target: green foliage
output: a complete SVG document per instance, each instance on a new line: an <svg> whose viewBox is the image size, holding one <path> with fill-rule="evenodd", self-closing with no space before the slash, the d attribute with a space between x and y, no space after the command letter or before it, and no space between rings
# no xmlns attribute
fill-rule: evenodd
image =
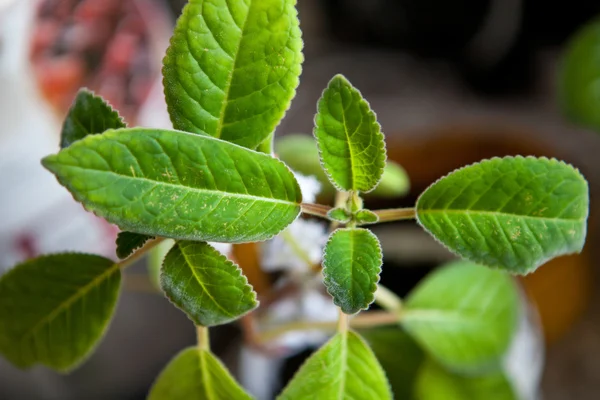
<svg viewBox="0 0 600 400"><path fill-rule="evenodd" d="M214 138L175 131L144 129L124 129L86 137L57 154L43 158L43 165L57 176L59 180L86 208L123 229L145 234L182 239L225 242L243 242L264 240L272 237L294 221L300 211L301 191L293 175L283 163L271 157Z"/></svg>
<svg viewBox="0 0 600 400"><path fill-rule="evenodd" d="M349 222L352 216L345 208L332 208L327 214L328 218L329 218L334 221L340 222L341 223L345 223Z"/></svg>
<svg viewBox="0 0 600 400"><path fill-rule="evenodd" d="M180 241L176 243L166 256L164 260L160 278L161 286L170 300L187 314L189 318L198 325L205 326L212 326L224 324L233 321L258 306L255 293L240 268L207 243L199 242Z"/></svg>
<svg viewBox="0 0 600 400"><path fill-rule="evenodd" d="M303 58L301 51L303 45L294 0L190 0L178 22L164 61L163 74L166 100L173 125L176 129L213 136L254 149L271 134L289 106L298 84Z"/></svg>
<svg viewBox="0 0 600 400"><path fill-rule="evenodd" d="M572 121L587 127L600 131L600 97L598 93L598 82L600 78L600 19L596 18L579 30L570 41L562 62L559 80L559 99L564 112Z"/></svg>
<svg viewBox="0 0 600 400"><path fill-rule="evenodd" d="M122 259L126 258L132 254L138 249L142 247L147 241L154 239L155 237L151 236L124 231L119 233L116 240L116 253L119 258Z"/></svg>
<svg viewBox="0 0 600 400"><path fill-rule="evenodd" d="M380 245L376 236L367 229L357 228L345 228L334 231L331 235L324 251L323 264L324 283L335 304L341 308L344 313L351 314L367 308L373 302L382 263L382 254Z"/></svg>
<svg viewBox="0 0 600 400"><path fill-rule="evenodd" d="M147 270L149 278L151 282L157 289L161 289L160 284L160 277L162 265L165 257L171 248L174 246L175 242L173 239L166 239L162 241L148 252L147 263Z"/></svg>
<svg viewBox="0 0 600 400"><path fill-rule="evenodd" d="M505 374L501 371L481 376L462 376L449 372L431 360L427 360L420 370L415 389L416 395L416 400L519 400Z"/></svg>
<svg viewBox="0 0 600 400"><path fill-rule="evenodd" d="M480 371L496 367L509 346L517 325L519 309L519 296L516 286L511 277L501 271L493 270L465 261L458 261L436 270L417 286L408 297L401 315L401 324L412 337L425 349L428 354L448 368L460 371Z"/></svg>
<svg viewBox="0 0 600 400"><path fill-rule="evenodd" d="M331 339L308 359L299 370L280 396L278 400L293 400L313 398L322 400L353 399L358 400L391 399L392 395L384 372L372 351L360 336L353 332L340 332Z"/></svg>
<svg viewBox="0 0 600 400"><path fill-rule="evenodd" d="M356 223L360 225L373 224L377 223L379 219L379 217L373 212L369 210L364 209L359 211L355 214Z"/></svg>
<svg viewBox="0 0 600 400"><path fill-rule="evenodd" d="M520 274L529 273L553 257L582 251L585 240L589 202L587 182L579 172L568 164L553 159L526 157L506 157L488 160L457 170L433 184L419 198L417 204L417 217L420 224L437 239L458 255L474 262Z"/></svg>
<svg viewBox="0 0 600 400"><path fill-rule="evenodd" d="M109 260L99 256L83 254L54 254L33 259L15 267L0 278L0 352L12 363L21 368L27 368L39 363L65 373L76 366L89 355L104 333L114 312L120 288L121 274L118 265Z"/></svg>
<svg viewBox="0 0 600 400"><path fill-rule="evenodd" d="M293 170L308 176L314 176L318 179L322 186L321 193L326 196L332 196L335 192L335 188L330 182L326 174L321 165L318 148L314 138L307 135L297 134L293 134L282 137L275 141L275 151L278 157L293 169ZM371 192L367 194L371 196L387 198L399 197L407 194L410 187L410 182L407 174L403 168L395 162L388 160L385 166L379 185Z"/></svg>
<svg viewBox="0 0 600 400"><path fill-rule="evenodd" d="M197 348L188 348L179 353L160 374L149 393L148 400L248 400L252 399L237 383L218 359L209 351Z"/></svg>
<svg viewBox="0 0 600 400"><path fill-rule="evenodd" d="M111 129L125 128L126 125L118 113L105 100L85 88L79 91L73 103L63 124L61 135L61 148L65 148L69 146L73 143L91 134L98 134Z"/></svg>
<svg viewBox="0 0 600 400"><path fill-rule="evenodd" d="M358 90L353 87L342 75L336 75L330 82L318 103L318 112L315 118L315 128L314 132L325 171L336 188L346 191L368 192L374 189L380 181L386 161L386 156L384 138L374 112Z"/></svg>

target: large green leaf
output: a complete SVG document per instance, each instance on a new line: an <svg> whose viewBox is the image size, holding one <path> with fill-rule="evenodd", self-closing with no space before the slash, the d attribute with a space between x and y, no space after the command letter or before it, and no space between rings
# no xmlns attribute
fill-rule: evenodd
<svg viewBox="0 0 600 400"><path fill-rule="evenodd" d="M161 286L171 301L185 312L196 324L204 326L213 326L227 323L238 318L258 306L256 295L240 268L207 243L199 242L180 241L176 243L166 256L164 260L160 278Z"/></svg>
<svg viewBox="0 0 600 400"><path fill-rule="evenodd" d="M197 348L188 348L179 353L160 374L149 393L148 400L250 400L251 398L231 376L225 367L213 354L208 351Z"/></svg>
<svg viewBox="0 0 600 400"><path fill-rule="evenodd" d="M477 370L496 367L507 350L517 327L520 303L517 287L510 276L500 270L494 270L465 261L458 261L440 268L425 278L408 297L401 315L401 324L412 337L433 357L446 366L460 371Z"/></svg>
<svg viewBox="0 0 600 400"><path fill-rule="evenodd" d="M0 352L11 362L22 369L40 363L62 372L66 372L77 365L89 355L105 332L115 308L119 292L121 277L119 266L110 260L99 256L83 254L58 254L45 256L30 260L13 268L0 278Z"/></svg>
<svg viewBox="0 0 600 400"><path fill-rule="evenodd" d="M351 314L355 313L362 309L367 309L374 300L374 294L376 290L382 263L382 254L380 245L376 236L367 229L357 228L345 228L334 231L330 237L324 250L323 265L324 283L335 304L341 308L344 313Z"/></svg>
<svg viewBox="0 0 600 400"><path fill-rule="evenodd" d="M395 399L406 400L414 399L414 386L421 367L426 358L424 352L418 345L404 330L399 327L380 327L361 331L361 333L369 344L384 370L390 383Z"/></svg>
<svg viewBox="0 0 600 400"><path fill-rule="evenodd" d="M596 18L577 31L569 43L562 62L559 80L559 97L563 110L572 121L594 129L600 132L600 95L599 91L600 79L600 19Z"/></svg>
<svg viewBox="0 0 600 400"><path fill-rule="evenodd" d="M358 90L351 85L342 75L336 75L330 82L318 103L318 112L315 118L315 127L314 131L324 168L332 183L340 190L368 192L374 189L380 181L386 161L386 155L384 138L374 112Z"/></svg>
<svg viewBox="0 0 600 400"><path fill-rule="evenodd" d="M101 97L86 89L81 89L73 103L63 124L61 135L61 148L67 147L76 141L82 139L88 135L93 134L98 134L110 129L117 129L126 127L124 122L116 111Z"/></svg>
<svg viewBox="0 0 600 400"><path fill-rule="evenodd" d="M464 258L484 265L506 269L513 273L525 274L532 271L552 257L581 251L585 241L589 200L587 182L579 172L568 164L553 159L526 157L506 157L487 160L458 170L441 179L428 188L417 201L417 219L423 227L452 251Z"/></svg>
<svg viewBox="0 0 600 400"><path fill-rule="evenodd" d="M321 193L327 196L332 196L335 192L335 188L331 183L322 167L316 142L314 138L308 135L298 134L291 134L280 138L275 141L275 151L278 157L294 170L308 176L315 176L322 185ZM410 188L410 182L406 171L399 165L391 160L387 160L381 180L377 187L373 191L368 194L375 197L399 197L407 194Z"/></svg>
<svg viewBox="0 0 600 400"><path fill-rule="evenodd" d="M360 336L353 332L343 332L336 335L306 361L279 397L280 400L316 399L324 400L351 399L357 400L391 399L392 395L384 372L372 351Z"/></svg>
<svg viewBox="0 0 600 400"><path fill-rule="evenodd" d="M169 237L180 239L237 243L269 239L293 222L300 212L301 191L291 171L280 161L271 157L215 138L176 131L144 129L124 129L91 136L77 142L57 154L43 158L43 165L55 174L58 178L85 207L123 229L154 236Z"/></svg>
<svg viewBox="0 0 600 400"><path fill-rule="evenodd" d="M508 379L502 371L498 371L482 376L462 376L450 372L431 360L427 360L422 366L416 381L415 391L417 400L519 400Z"/></svg>
<svg viewBox="0 0 600 400"><path fill-rule="evenodd" d="M303 45L294 0L190 0L178 22L164 61L163 73L166 100L173 125L176 129L213 136L251 148L255 148L272 133L288 108L298 86L303 58L301 51Z"/></svg>

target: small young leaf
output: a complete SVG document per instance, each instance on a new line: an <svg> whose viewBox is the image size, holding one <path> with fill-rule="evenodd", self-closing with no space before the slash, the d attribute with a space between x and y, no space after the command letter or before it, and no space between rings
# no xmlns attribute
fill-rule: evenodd
<svg viewBox="0 0 600 400"><path fill-rule="evenodd" d="M314 134L316 138L324 168L334 186L341 190L352 191L368 192L374 189L380 181L386 161L386 154L384 138L374 112L370 108L369 104L362 97L359 91L352 86L342 75L336 75L330 82L318 103L318 112L315 118L315 127Z"/></svg>
<svg viewBox="0 0 600 400"><path fill-rule="evenodd" d="M427 277L410 294L401 315L401 324L412 337L434 358L447 367L462 371L469 371L495 367L508 348L516 329L519 309L519 297L516 286L511 277L499 270L494 270L465 261L459 261L440 268Z"/></svg>
<svg viewBox="0 0 600 400"><path fill-rule="evenodd" d="M167 366L161 373L155 382L148 396L148 400L249 400L253 399L239 385L233 378L222 363L211 353L194 347L191 347L180 352Z"/></svg>
<svg viewBox="0 0 600 400"><path fill-rule="evenodd" d="M358 211L355 216L357 224L361 225L370 224L374 224L378 222L379 218L375 213L369 210L364 209L359 211Z"/></svg>
<svg viewBox="0 0 600 400"><path fill-rule="evenodd" d="M73 143L91 134L98 134L110 129L115 129L124 128L127 126L117 112L101 97L86 89L81 89L73 103L63 124L61 135L61 148L65 148L69 146Z"/></svg>
<svg viewBox="0 0 600 400"><path fill-rule="evenodd" d="M295 220L300 212L301 191L291 171L277 159L215 138L176 131L145 129L123 129L90 136L73 144L56 155L46 157L41 163L55 175L87 209L124 229L148 235L183 239L234 243L265 240L274 236Z"/></svg>
<svg viewBox="0 0 600 400"><path fill-rule="evenodd" d="M335 304L348 314L352 314L368 307L374 300L374 294L376 290L382 263L382 254L380 245L376 236L367 229L357 228L345 228L334 231L330 237L324 251L323 266L324 281L328 292L333 298Z"/></svg>
<svg viewBox="0 0 600 400"><path fill-rule="evenodd" d="M370 348L358 334L351 331L337 334L307 360L298 371L278 399L283 400L312 399L329 400L345 399L364 400L378 399L379 400L392 399L392 394L384 372Z"/></svg>
<svg viewBox="0 0 600 400"><path fill-rule="evenodd" d="M161 286L170 300L187 314L189 318L198 325L205 326L213 326L228 323L240 317L258 306L255 293L240 268L207 243L197 242L180 241L175 244L164 259L161 275Z"/></svg>
<svg viewBox="0 0 600 400"><path fill-rule="evenodd" d="M446 370L432 360L427 360L421 368L416 384L415 390L416 394L416 400L517 400L519 399L506 376L502 371L498 371L485 375L467 376L455 374Z"/></svg>
<svg viewBox="0 0 600 400"><path fill-rule="evenodd" d="M275 141L275 151L278 157L294 170L304 175L316 177L322 185L321 193L325 196L334 196L335 190L322 167L316 142L314 138L308 135L294 134L282 137ZM388 160L379 184L368 196L388 198L402 196L407 194L410 188L410 182L407 174L403 168L395 162Z"/></svg>
<svg viewBox="0 0 600 400"><path fill-rule="evenodd" d="M328 211L327 215L331 220L336 221L342 223L347 223L351 218L352 217L350 213L343 208L334 208L329 211Z"/></svg>
<svg viewBox="0 0 600 400"><path fill-rule="evenodd" d="M361 333L370 346L384 370L390 383L395 399L413 399L414 385L421 366L426 359L425 354L415 341L400 327L380 327L361 331Z"/></svg>
<svg viewBox="0 0 600 400"><path fill-rule="evenodd" d="M146 235L130 232L124 231L118 234L116 241L116 253L119 258L122 259L129 257L132 254L138 249L142 247L147 241L154 239L154 237Z"/></svg>
<svg viewBox="0 0 600 400"><path fill-rule="evenodd" d="M507 157L488 160L458 170L441 179L428 188L417 201L417 217L420 224L437 239L459 256L484 265L505 269L513 273L524 274L531 272L550 259L557 256L581 251L585 241L589 200L587 182L581 174L571 166L553 159L526 157Z"/></svg>
<svg viewBox="0 0 600 400"><path fill-rule="evenodd" d="M600 132L600 97L598 93L598 82L600 78L600 19L596 18L577 31L569 43L563 59L559 79L559 97L561 105L566 115L574 122L593 129Z"/></svg>
<svg viewBox="0 0 600 400"><path fill-rule="evenodd" d="M294 0L190 0L178 22L164 61L163 68L165 96L174 128L195 133L206 134L250 148L255 148L272 133L288 108L298 86L303 58L301 51L303 45Z"/></svg>
<svg viewBox="0 0 600 400"><path fill-rule="evenodd" d="M121 275L118 265L108 259L99 256L83 254L54 254L33 259L15 267L0 278L0 351L11 363L21 368L27 368L39 363L62 372L66 372L75 367L89 355L102 337L114 312L120 287Z"/></svg>

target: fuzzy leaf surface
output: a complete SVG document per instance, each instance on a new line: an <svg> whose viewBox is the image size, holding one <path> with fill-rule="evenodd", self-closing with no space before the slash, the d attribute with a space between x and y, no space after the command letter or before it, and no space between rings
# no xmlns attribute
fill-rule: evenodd
<svg viewBox="0 0 600 400"><path fill-rule="evenodd" d="M326 400L351 399L357 400L386 399L392 399L392 394L384 372L372 351L359 335L351 331L337 334L309 358L305 362L281 394L278 400L292 400L312 398Z"/></svg>
<svg viewBox="0 0 600 400"><path fill-rule="evenodd" d="M421 195L417 202L417 219L424 228L453 252L476 263L504 269L513 273L524 274L531 272L550 259L562 255L580 252L585 242L589 202L588 185L583 176L572 166L553 159L526 157L506 157L487 160L459 169L436 182Z"/></svg>
<svg viewBox="0 0 600 400"><path fill-rule="evenodd" d="M363 309L367 309L374 300L374 294L376 290L382 263L382 254L380 245L376 236L367 229L357 228L345 228L334 231L330 237L324 250L323 265L324 282L328 292L333 298L335 304L348 314L353 314Z"/></svg>
<svg viewBox="0 0 600 400"><path fill-rule="evenodd" d="M517 327L520 302L517 288L511 277L502 271L491 269L465 261L458 261L440 268L425 278L410 294L401 315L401 324L412 337L434 358L447 367L459 371L479 371L483 369L495 367L508 348Z"/></svg>
<svg viewBox="0 0 600 400"><path fill-rule="evenodd" d="M92 351L103 335L114 312L120 288L121 274L119 267L113 261L99 256L73 253L49 255L30 260L18 265L0 277L0 353L18 368L27 368L39 363L61 372L67 372L84 360Z"/></svg>
<svg viewBox="0 0 600 400"><path fill-rule="evenodd" d="M148 400L250 400L253 398L247 394L233 378L222 363L209 351L199 349L195 347L191 347L180 352L167 366L161 373L155 382L148 396Z"/></svg>
<svg viewBox="0 0 600 400"><path fill-rule="evenodd" d="M190 0L178 21L165 58L163 72L166 102L175 129L212 136L254 149L272 133L288 108L298 86L303 58L301 33L294 0Z"/></svg>
<svg viewBox="0 0 600 400"><path fill-rule="evenodd" d="M137 128L112 131L99 135L88 136L58 153L42 159L43 165L57 176L58 180L89 210L126 230L138 232L146 235L203 241L228 242L234 243L265 240L274 236L295 220L300 211L301 191L291 171L277 159L215 138L176 131Z"/></svg>
<svg viewBox="0 0 600 400"><path fill-rule="evenodd" d="M170 300L187 314L189 318L198 325L207 326L215 326L230 322L240 317L258 306L256 294L239 267L207 243L200 242L178 241L166 256L164 260L160 278L162 288Z"/></svg>
<svg viewBox="0 0 600 400"><path fill-rule="evenodd" d="M374 189L380 181L386 162L386 153L383 133L377 121L375 114L357 89L353 87L347 79L341 75L336 75L330 82L318 103L318 110L315 120L314 134L316 138L323 166L332 184L340 190L368 192Z"/></svg>
<svg viewBox="0 0 600 400"><path fill-rule="evenodd" d="M154 236L145 235L132 232L123 231L117 235L116 244L117 248L116 249L117 256L121 259L127 258L132 254L138 249L142 247L147 241L154 239Z"/></svg>
<svg viewBox="0 0 600 400"><path fill-rule="evenodd" d="M497 371L486 375L474 376L453 374L431 360L427 360L420 369L418 377L415 384L416 400L519 400L511 384L505 374L501 371Z"/></svg>
<svg viewBox="0 0 600 400"><path fill-rule="evenodd" d="M91 134L98 134L111 129L125 128L126 124L119 115L102 97L95 95L92 91L85 89L81 89L78 93L73 103L63 124L61 135L61 148L65 148L69 146L73 143Z"/></svg>

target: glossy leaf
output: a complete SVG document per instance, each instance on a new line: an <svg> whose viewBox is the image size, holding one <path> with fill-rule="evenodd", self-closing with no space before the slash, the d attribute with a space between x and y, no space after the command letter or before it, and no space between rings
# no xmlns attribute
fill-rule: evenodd
<svg viewBox="0 0 600 400"><path fill-rule="evenodd" d="M0 353L16 366L22 368L27 368L39 363L62 372L68 371L76 366L90 354L105 332L115 309L120 287L121 275L119 267L110 260L99 256L83 254L55 254L32 259L15 267L0 278Z"/></svg>
<svg viewBox="0 0 600 400"><path fill-rule="evenodd" d="M374 189L380 181L386 161L386 155L384 138L374 112L358 90L351 85L342 75L336 75L330 82L318 103L318 111L314 121L316 125L314 132L324 168L330 180L338 190L368 192Z"/></svg>
<svg viewBox="0 0 600 400"><path fill-rule="evenodd" d="M420 368L426 358L424 352L418 345L404 330L399 327L380 327L362 331L361 333L370 346L384 370L390 383L395 399L409 400L414 398L414 387L416 379L419 374Z"/></svg>
<svg viewBox="0 0 600 400"><path fill-rule="evenodd" d="M325 196L333 196L335 193L335 189L329 180L321 165L318 149L315 139L311 136L299 134L287 135L275 141L275 151L278 157L293 169L293 170L308 176L315 176L322 185L321 193ZM410 186L408 175L401 166L392 161L388 160L379 184L375 189L368 194L369 196L386 198L403 196L408 193Z"/></svg>
<svg viewBox="0 0 600 400"><path fill-rule="evenodd" d="M559 97L561 105L565 113L572 121L600 132L600 97L599 93L600 71L600 19L596 18L577 31L569 42L562 61L559 78Z"/></svg>
<svg viewBox="0 0 600 400"><path fill-rule="evenodd" d="M57 176L59 180L87 209L126 230L130 230L148 235L193 240L237 243L264 240L274 236L295 220L300 211L301 194L300 189L291 171L277 159L214 138L175 131L144 129L126 129L90 136L43 160L43 165Z"/></svg>
<svg viewBox="0 0 600 400"><path fill-rule="evenodd" d="M191 347L180 352L161 373L155 382L148 396L148 400L248 400L252 399L239 385L232 377L223 364L209 351Z"/></svg>
<svg viewBox="0 0 600 400"><path fill-rule="evenodd" d="M298 371L278 399L283 400L293 400L310 398L324 400L350 399L359 400L369 400L376 399L380 400L391 399L392 395L384 372L372 351L360 336L353 332L346 332L337 334L307 360Z"/></svg>
<svg viewBox="0 0 600 400"><path fill-rule="evenodd" d="M376 236L367 229L357 228L345 228L334 231L330 237L324 251L323 264L324 283L335 304L341 308L344 313L351 314L355 313L363 309L367 309L374 300L374 294L376 290L382 263L382 254L380 245Z"/></svg>
<svg viewBox="0 0 600 400"><path fill-rule="evenodd" d="M117 256L121 259L127 258L132 254L138 249L142 247L147 241L154 239L154 237L152 236L145 235L132 232L123 231L117 235L116 244L117 248L116 249Z"/></svg>
<svg viewBox="0 0 600 400"><path fill-rule="evenodd" d="M406 301L401 316L401 324L412 337L432 356L447 367L461 371L480 371L497 366L506 351L517 328L519 309L519 295L515 284L510 276L498 270L494 270L465 261L459 261L440 268L428 276L415 288Z"/></svg>
<svg viewBox="0 0 600 400"><path fill-rule="evenodd" d="M272 133L288 108L298 86L303 58L301 51L303 45L294 0L190 0L178 22L164 61L163 73L166 101L174 128L195 133L206 134L250 148L255 148Z"/></svg>
<svg viewBox="0 0 600 400"><path fill-rule="evenodd" d="M459 256L484 265L505 269L513 273L525 274L531 272L551 258L581 251L585 240L589 202L587 182L581 174L571 166L553 159L526 157L507 157L488 160L458 170L441 179L428 188L419 198L417 204L417 217L420 224L437 239Z"/></svg>
<svg viewBox="0 0 600 400"><path fill-rule="evenodd" d="M449 372L429 359L421 368L416 384L416 400L519 400L509 381L503 372L499 371L489 374L481 376L463 376Z"/></svg>
<svg viewBox="0 0 600 400"><path fill-rule="evenodd" d="M73 143L91 134L98 134L111 129L125 128L127 126L117 112L101 97L86 89L81 89L73 103L63 124L61 135L61 148L68 147Z"/></svg>
<svg viewBox="0 0 600 400"><path fill-rule="evenodd" d="M255 293L240 268L207 243L199 242L180 241L176 243L165 257L161 273L161 286L170 300L187 314L189 318L198 325L207 326L221 325L235 320L258 306Z"/></svg>

